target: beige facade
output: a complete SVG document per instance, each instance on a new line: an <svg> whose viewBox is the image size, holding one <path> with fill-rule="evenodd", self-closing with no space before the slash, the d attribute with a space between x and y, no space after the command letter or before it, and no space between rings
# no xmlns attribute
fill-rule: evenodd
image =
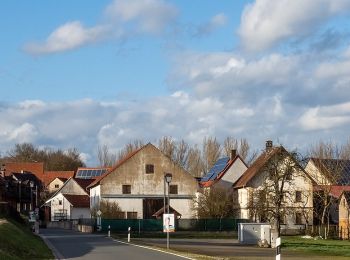
<svg viewBox="0 0 350 260"><path fill-rule="evenodd" d="M64 184L66 180L62 179L57 177L48 184L47 187L48 192L51 193L55 192L61 188Z"/></svg>
<svg viewBox="0 0 350 260"><path fill-rule="evenodd" d="M185 218L193 217L192 202L194 196L198 189L198 184L195 178L183 169L174 163L171 159L164 155L161 151L151 144L147 144L131 156L117 165L111 172L107 174L97 182L92 184L90 188L90 197L91 207L96 207L102 199L117 202L125 214L125 217L130 216L141 218L151 218L153 214L163 207L164 189L164 173L172 173L172 180L170 184L170 205Z"/></svg>
<svg viewBox="0 0 350 260"><path fill-rule="evenodd" d="M339 235L341 239L349 239L350 237L350 231L349 233L350 227L349 225L350 221L350 211L349 206L350 192L344 192L341 196L339 202Z"/></svg>

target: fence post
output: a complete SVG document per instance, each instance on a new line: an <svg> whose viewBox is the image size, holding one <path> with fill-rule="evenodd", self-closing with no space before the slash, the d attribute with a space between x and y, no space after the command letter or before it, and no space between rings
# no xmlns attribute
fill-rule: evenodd
<svg viewBox="0 0 350 260"><path fill-rule="evenodd" d="M108 225L108 237L110 237L110 225Z"/></svg>
<svg viewBox="0 0 350 260"><path fill-rule="evenodd" d="M128 227L128 243L130 243L130 235L131 227Z"/></svg>
<svg viewBox="0 0 350 260"><path fill-rule="evenodd" d="M138 222L138 226L139 234L140 235L141 228L140 225L141 220L139 218Z"/></svg>

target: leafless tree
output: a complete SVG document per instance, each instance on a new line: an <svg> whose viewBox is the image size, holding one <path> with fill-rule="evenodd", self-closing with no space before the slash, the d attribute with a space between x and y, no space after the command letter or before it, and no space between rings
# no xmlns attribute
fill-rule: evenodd
<svg viewBox="0 0 350 260"><path fill-rule="evenodd" d="M91 210L91 214L93 217L97 217L97 211L99 210L103 213L101 214L104 219L121 219L125 218L125 212L122 212L122 211L118 203L117 202L113 202L106 200L101 200L99 206L95 207Z"/></svg>
<svg viewBox="0 0 350 260"><path fill-rule="evenodd" d="M232 193L227 191L227 189L219 187L212 187L209 189L204 189L202 193L198 194L200 195L194 199L194 209L197 214L198 218L206 219L210 219L214 218L218 219L230 217L234 217L233 206Z"/></svg>
<svg viewBox="0 0 350 260"><path fill-rule="evenodd" d="M248 139L243 138L238 140L233 137L230 136L225 138L223 146L224 153L226 156L230 156L231 150L237 150L239 154L245 162L249 165L255 160L259 152L255 151L251 151L250 146L247 140Z"/></svg>
<svg viewBox="0 0 350 260"><path fill-rule="evenodd" d="M110 152L109 147L105 144L101 146L98 146L98 157L99 163L101 167L109 167L113 166L116 162L117 158L116 154Z"/></svg>
<svg viewBox="0 0 350 260"><path fill-rule="evenodd" d="M144 146L144 142L143 141L139 139L135 139L135 140L128 143L119 151L118 156L118 161L124 158L129 154L135 151Z"/></svg>
<svg viewBox="0 0 350 260"><path fill-rule="evenodd" d="M205 137L203 141L202 157L203 163L203 170L206 174L210 169L220 157L221 155L221 146L220 144L215 137Z"/></svg>
<svg viewBox="0 0 350 260"><path fill-rule="evenodd" d="M203 162L201 158L201 153L198 147L196 146L189 148L188 155L187 165L185 168L189 173L195 177L201 177L203 174Z"/></svg>

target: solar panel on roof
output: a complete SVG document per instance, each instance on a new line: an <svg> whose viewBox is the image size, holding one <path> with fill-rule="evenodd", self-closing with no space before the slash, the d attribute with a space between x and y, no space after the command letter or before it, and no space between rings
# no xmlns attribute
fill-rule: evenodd
<svg viewBox="0 0 350 260"><path fill-rule="evenodd" d="M227 157L219 159L209 171L207 175L202 178L201 181L203 181L214 180L220 172L224 169L227 164L228 160L229 162L229 157Z"/></svg>

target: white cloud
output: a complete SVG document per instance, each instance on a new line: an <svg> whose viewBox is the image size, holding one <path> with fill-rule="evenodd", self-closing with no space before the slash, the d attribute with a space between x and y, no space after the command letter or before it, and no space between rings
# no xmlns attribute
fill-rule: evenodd
<svg viewBox="0 0 350 260"><path fill-rule="evenodd" d="M33 142L37 136L38 134L38 130L37 132L36 127L29 123L25 123L13 129L9 132L8 131L7 136L4 137L9 141L12 141L21 143L28 142Z"/></svg>
<svg viewBox="0 0 350 260"><path fill-rule="evenodd" d="M176 17L178 12L176 7L169 3L162 0L116 0L105 9L106 16L113 20L124 22L137 22L137 28L140 32L151 33L161 33Z"/></svg>
<svg viewBox="0 0 350 260"><path fill-rule="evenodd" d="M72 21L74 22L69 22L59 27L51 33L45 41L41 43L35 42L26 44L24 48L28 53L35 54L43 54L61 52L77 48L83 45L90 44L106 38L109 31L106 26L98 26L87 28L82 25L80 21Z"/></svg>
<svg viewBox="0 0 350 260"><path fill-rule="evenodd" d="M350 125L350 102L331 106L320 106L308 109L301 117L299 121L301 127L306 130L315 130L332 129L337 128L341 126Z"/></svg>
<svg viewBox="0 0 350 260"><path fill-rule="evenodd" d="M226 24L228 20L227 16L223 13L219 13L211 18L209 21L202 24L201 24L195 28L194 36L199 37L208 35L212 33L219 28L225 25L227 25Z"/></svg>
<svg viewBox="0 0 350 260"><path fill-rule="evenodd" d="M346 0L310 0L306 1L302 0L281 0L277 1L269 0L256 0L255 2L246 6L241 18L241 22L238 33L242 41L243 47L249 50L255 51L259 51L267 49L273 46L283 40L290 38L304 36L318 29L318 26L326 21L330 17L348 11L350 7L350 1Z"/></svg>
<svg viewBox="0 0 350 260"><path fill-rule="evenodd" d="M104 15L105 17L104 22L91 27L85 27L81 21L76 21L68 22L60 26L56 29L42 42L32 42L25 44L23 49L28 53L35 55L40 55L68 51L90 44L109 39L122 39L134 34L146 33L147 34L160 34L176 19L178 11L175 6L162 0L114 0L106 9Z"/></svg>

